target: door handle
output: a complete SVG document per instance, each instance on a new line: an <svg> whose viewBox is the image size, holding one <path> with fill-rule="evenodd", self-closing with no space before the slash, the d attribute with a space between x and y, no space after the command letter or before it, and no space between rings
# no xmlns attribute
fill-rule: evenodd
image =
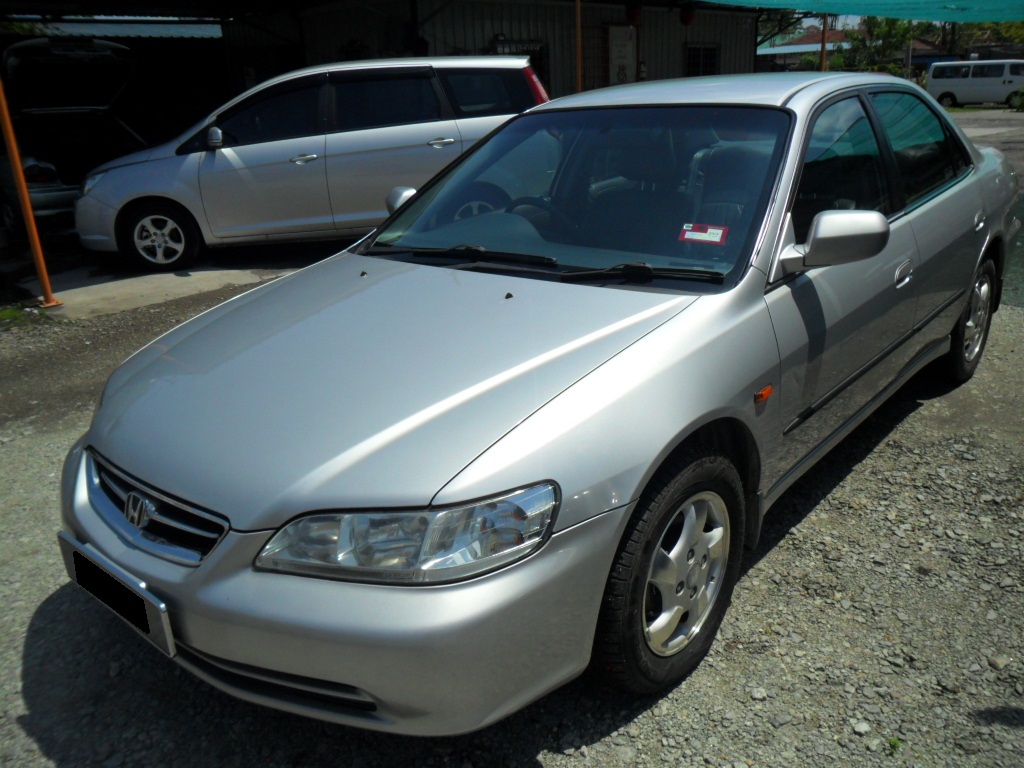
<svg viewBox="0 0 1024 768"><path fill-rule="evenodd" d="M897 290L901 289L910 283L912 279L912 260L905 260L897 269L895 275L895 286Z"/></svg>
<svg viewBox="0 0 1024 768"><path fill-rule="evenodd" d="M451 138L440 138L440 137L427 142L431 146L435 148L441 148L445 146L450 145L455 143L455 139Z"/></svg>
<svg viewBox="0 0 1024 768"><path fill-rule="evenodd" d="M977 232L981 231L985 225L986 219L984 210L977 211L974 221L974 231Z"/></svg>
<svg viewBox="0 0 1024 768"><path fill-rule="evenodd" d="M308 154L304 155L299 155L290 159L290 162L300 165L305 164L311 161L316 160L318 156L315 154Z"/></svg>

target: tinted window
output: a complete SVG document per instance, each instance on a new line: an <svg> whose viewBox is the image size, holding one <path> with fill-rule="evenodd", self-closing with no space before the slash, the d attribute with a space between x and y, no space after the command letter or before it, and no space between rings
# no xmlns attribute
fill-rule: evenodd
<svg viewBox="0 0 1024 768"><path fill-rule="evenodd" d="M1024 64L1010 64L1009 67L1009 74L1013 76L1019 76L1024 75Z"/></svg>
<svg viewBox="0 0 1024 768"><path fill-rule="evenodd" d="M891 210L878 143L866 114L857 98L850 98L826 108L816 119L807 150L792 216L797 242L804 242L813 217L824 210L873 210L888 214Z"/></svg>
<svg viewBox="0 0 1024 768"><path fill-rule="evenodd" d="M441 109L430 73L421 74L417 73L406 75L384 75L377 77L340 78L333 80L335 99L335 127L341 131L348 131L435 121L441 118Z"/></svg>
<svg viewBox="0 0 1024 768"><path fill-rule="evenodd" d="M681 107L601 108L530 113L515 119L419 195L376 239L378 245L447 249L467 243L498 252L553 257L564 267L607 267L631 261L645 261L657 266L704 270L723 275L739 274L746 266L773 190L789 124L787 112L777 109ZM506 202L486 206L487 212L472 217L460 215L472 201L482 199L486 188L486 199Z"/></svg>
<svg viewBox="0 0 1024 768"><path fill-rule="evenodd" d="M266 142L312 135L323 131L318 109L321 90L321 78L312 81L308 80L271 88L254 96L217 122L223 133L225 147Z"/></svg>
<svg viewBox="0 0 1024 768"><path fill-rule="evenodd" d="M932 79L945 79L964 78L969 76L970 68L966 65L957 65L953 66L935 67L932 72Z"/></svg>
<svg viewBox="0 0 1024 768"><path fill-rule="evenodd" d="M523 71L508 69L489 70L471 69L462 70L440 69L437 73L443 85L456 116L461 118L495 115L506 115L517 114L534 105L535 101Z"/></svg>
<svg viewBox="0 0 1024 768"><path fill-rule="evenodd" d="M956 145L949 137L938 116L914 95L903 93L872 93L871 99L880 117L896 158L899 173L903 183L907 204L911 204L953 180L965 167L963 156Z"/></svg>
<svg viewBox="0 0 1024 768"><path fill-rule="evenodd" d="M972 78L999 78L1003 76L1005 65L1001 64L995 64L991 65L975 65L972 69Z"/></svg>

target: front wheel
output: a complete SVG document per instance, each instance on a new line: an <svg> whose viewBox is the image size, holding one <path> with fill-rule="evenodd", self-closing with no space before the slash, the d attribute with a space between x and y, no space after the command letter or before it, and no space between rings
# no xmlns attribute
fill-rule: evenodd
<svg viewBox="0 0 1024 768"><path fill-rule="evenodd" d="M939 96L938 100L939 104L946 108L952 108L957 106L957 101L952 93L944 93Z"/></svg>
<svg viewBox="0 0 1024 768"><path fill-rule="evenodd" d="M191 216L185 209L171 203L152 202L140 205L123 214L118 229L118 245L120 251L148 269L156 271L173 271L190 265L198 255L200 244L199 230Z"/></svg>
<svg viewBox="0 0 1024 768"><path fill-rule="evenodd" d="M951 335L951 348L946 358L946 366L950 378L957 383L964 383L973 376L981 359L987 340L990 326L996 282L996 270L992 259L986 259L978 269L966 304Z"/></svg>
<svg viewBox="0 0 1024 768"><path fill-rule="evenodd" d="M728 459L711 451L686 453L659 474L640 502L623 539L606 586L591 665L598 675L634 693L648 694L678 683L695 668L710 648L727 608L739 573L744 529L743 489L737 470Z"/></svg>

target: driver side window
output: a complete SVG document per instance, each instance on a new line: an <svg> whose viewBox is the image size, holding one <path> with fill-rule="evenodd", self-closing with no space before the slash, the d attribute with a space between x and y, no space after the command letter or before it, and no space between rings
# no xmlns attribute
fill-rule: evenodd
<svg viewBox="0 0 1024 768"><path fill-rule="evenodd" d="M236 146L276 141L324 133L323 122L319 113L320 94L323 80L319 77L314 79L306 79L298 83L288 83L257 94L224 117L218 120L218 126L223 132L225 146Z"/></svg>
<svg viewBox="0 0 1024 768"><path fill-rule="evenodd" d="M840 209L877 211L887 214L892 212L879 147L869 120L858 98L853 96L828 107L816 118L806 153L796 198L791 214L797 243L804 243L813 217L822 211Z"/></svg>

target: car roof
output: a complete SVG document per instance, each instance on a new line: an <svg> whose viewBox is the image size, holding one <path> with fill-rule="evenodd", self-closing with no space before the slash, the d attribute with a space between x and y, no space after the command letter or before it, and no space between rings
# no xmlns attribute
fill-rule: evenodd
<svg viewBox="0 0 1024 768"><path fill-rule="evenodd" d="M734 104L772 106L785 106L797 95L805 92L823 95L857 86L878 84L887 85L905 82L890 75L853 73L787 72L713 76L654 81L603 88L557 99L535 108L531 111L572 108L680 104Z"/></svg>
<svg viewBox="0 0 1024 768"><path fill-rule="evenodd" d="M529 62L529 56L480 56L460 56L374 59L327 63L288 72L260 83L257 87L261 88L274 83L305 75L339 71L393 68L410 68L431 67L439 69L454 68L497 68L520 69L525 68Z"/></svg>

